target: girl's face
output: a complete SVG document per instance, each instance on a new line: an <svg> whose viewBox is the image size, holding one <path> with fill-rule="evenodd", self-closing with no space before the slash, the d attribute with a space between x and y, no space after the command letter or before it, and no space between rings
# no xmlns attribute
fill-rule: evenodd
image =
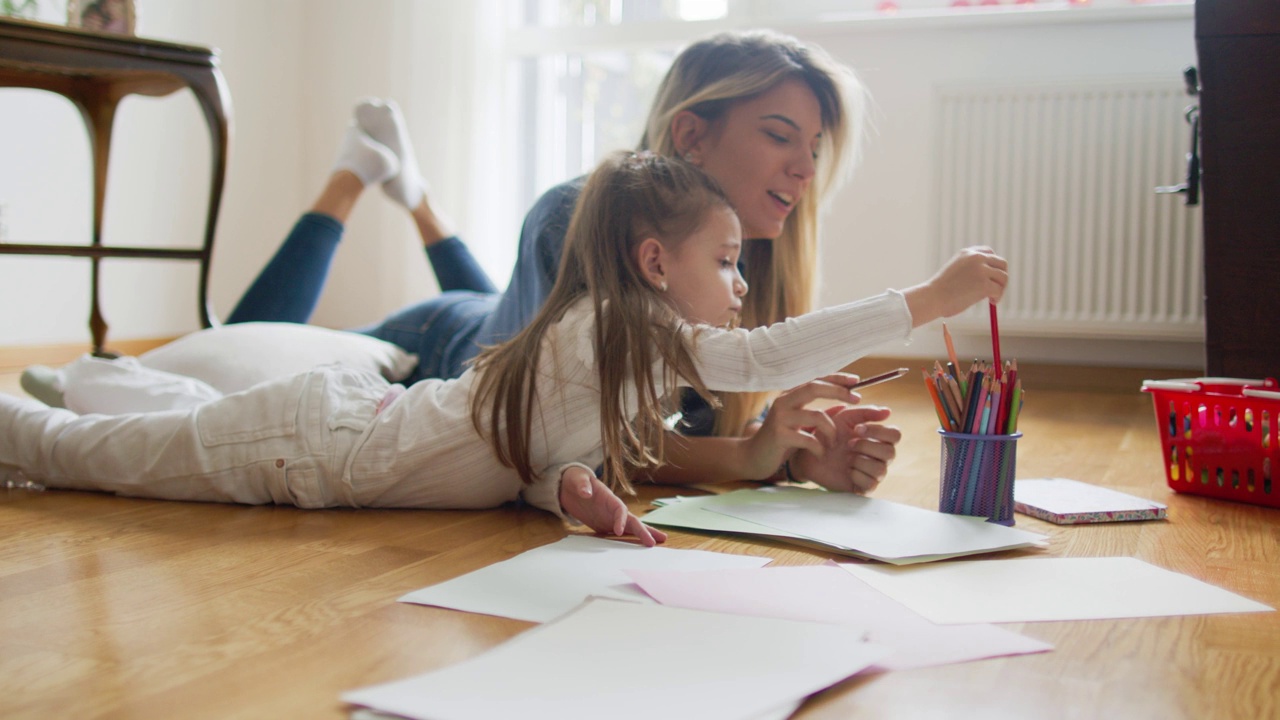
<svg viewBox="0 0 1280 720"><path fill-rule="evenodd" d="M789 79L757 97L735 104L718 120L711 124L692 150L691 160L720 182L737 211L745 238L774 239L781 235L786 219L809 188L815 174L816 156L823 130L820 104L814 94L800 79Z"/></svg>
<svg viewBox="0 0 1280 720"><path fill-rule="evenodd" d="M708 215L698 230L672 249L664 249L661 267L667 287L666 293L680 314L690 322L723 327L735 320L742 308L741 298L747 293L747 284L738 271L737 264L741 248L742 230L734 211L718 205Z"/></svg>

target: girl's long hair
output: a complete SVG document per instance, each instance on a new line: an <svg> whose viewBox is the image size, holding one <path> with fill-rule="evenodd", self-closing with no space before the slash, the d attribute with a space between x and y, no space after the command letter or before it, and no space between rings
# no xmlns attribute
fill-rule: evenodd
<svg viewBox="0 0 1280 720"><path fill-rule="evenodd" d="M609 156L588 178L570 222L556 283L533 322L508 342L484 350L476 359L477 382L472 397L472 423L482 435L487 433L501 463L516 469L525 484L535 479L530 454L532 429L537 406L540 361L545 352L566 352L566 348L546 348L544 338L570 307L587 295L595 317L593 347L600 394L599 414L605 462L604 481L614 490L633 493L630 478L635 471L654 469L664 461L664 417L669 409L665 398L679 376L714 403L694 367L679 315L641 273L633 250L641 240L652 237L673 248L702 226L716 207L730 209L730 203L717 182L696 167L674 157L624 152ZM639 411L630 418L625 403L632 392ZM660 382L654 383L659 362L662 369Z"/></svg>
<svg viewBox="0 0 1280 720"><path fill-rule="evenodd" d="M817 291L817 245L819 204L843 181L856 162L864 124L867 94L851 70L831 59L824 51L788 36L769 31L721 33L688 46L678 56L662 82L650 112L640 148L671 156L679 154L671 132L672 119L686 109L714 124L735 103L751 99L790 79L800 79L812 90L820 106L823 130L814 185L790 214L778 239L745 239L742 254L750 293L744 299L742 326L752 329L811 311ZM716 434L737 435L761 411L769 396L765 393L724 394L722 411L717 416Z"/></svg>

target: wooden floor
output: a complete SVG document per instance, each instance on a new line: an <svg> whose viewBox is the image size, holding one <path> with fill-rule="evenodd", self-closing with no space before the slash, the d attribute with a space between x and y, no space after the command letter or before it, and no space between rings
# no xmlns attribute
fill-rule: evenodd
<svg viewBox="0 0 1280 720"><path fill-rule="evenodd" d="M343 718L349 710L338 700L341 691L439 668L476 655L531 627L527 623L394 602L403 593L465 573L560 538L567 532L555 518L535 510L508 508L479 512L305 510L133 500L88 493L0 491L0 718ZM809 701L798 718L898 717L1245 718L1280 718L1280 613L1024 624L1008 627L1057 645L1051 653L854 678ZM1280 510L1171 494L1165 485L1150 400L1133 384L1115 392L1044 390L1029 382L1017 459L1018 477L1071 477L1169 503L1169 521L1060 528L1018 514L1017 526L1050 534L1050 548L1001 556L1133 556L1280 607ZM936 505L939 443L925 393L918 383L900 381L868 390L864 401L890 404L906 435L891 476L877 496L929 508ZM781 564L815 564L834 556L784 545L673 531L669 547L771 555ZM671 492L646 486L633 508ZM13 376L0 378L0 391L17 391Z"/></svg>

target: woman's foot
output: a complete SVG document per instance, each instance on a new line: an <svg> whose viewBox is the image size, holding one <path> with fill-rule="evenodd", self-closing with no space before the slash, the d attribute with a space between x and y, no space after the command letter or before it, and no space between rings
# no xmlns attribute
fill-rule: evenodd
<svg viewBox="0 0 1280 720"><path fill-rule="evenodd" d="M347 128L333 165L333 173L344 170L353 174L366 186L376 183L381 183L395 177L400 171L400 163L393 151L369 136L358 126L353 124Z"/></svg>
<svg viewBox="0 0 1280 720"><path fill-rule="evenodd" d="M425 181L420 175L403 115L394 101L367 97L357 105L354 112L357 125L371 138L391 151L399 162L399 172L383 182L384 192L411 212L417 209L424 199L427 186Z"/></svg>

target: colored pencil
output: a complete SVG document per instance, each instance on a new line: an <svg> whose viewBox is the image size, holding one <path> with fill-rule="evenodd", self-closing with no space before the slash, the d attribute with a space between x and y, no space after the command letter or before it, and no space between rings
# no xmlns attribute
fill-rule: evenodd
<svg viewBox="0 0 1280 720"><path fill-rule="evenodd" d="M939 421L940 426L946 429L950 430L950 425L948 421L947 415L942 405L940 397L938 396L937 389L927 371L922 369L924 383L935 406Z"/></svg>
<svg viewBox="0 0 1280 720"><path fill-rule="evenodd" d="M989 310L994 364L998 373L1002 366L1001 359L997 313L996 303L989 301Z"/></svg>
<svg viewBox="0 0 1280 720"><path fill-rule="evenodd" d="M952 337L944 321L942 324L942 330L949 360L958 372L960 366L954 346Z"/></svg>

